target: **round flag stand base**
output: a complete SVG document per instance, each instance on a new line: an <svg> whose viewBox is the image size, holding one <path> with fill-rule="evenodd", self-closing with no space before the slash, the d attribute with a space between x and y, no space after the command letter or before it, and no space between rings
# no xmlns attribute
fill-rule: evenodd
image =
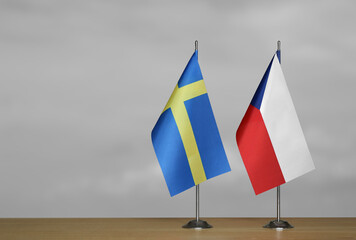
<svg viewBox="0 0 356 240"><path fill-rule="evenodd" d="M199 219L198 221L195 219L188 222L188 223L181 227L184 228L191 228L202 229L211 228L214 226L212 226L206 222L207 221L201 220Z"/></svg>
<svg viewBox="0 0 356 240"><path fill-rule="evenodd" d="M266 225L262 227L267 228L281 228L283 229L292 228L294 227L287 222L287 221L282 220L278 221L277 219L272 221L271 221Z"/></svg>

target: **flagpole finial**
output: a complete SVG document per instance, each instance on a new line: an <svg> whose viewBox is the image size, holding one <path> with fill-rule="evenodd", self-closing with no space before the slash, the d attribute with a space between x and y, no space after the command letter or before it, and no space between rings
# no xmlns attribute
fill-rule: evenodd
<svg viewBox="0 0 356 240"><path fill-rule="evenodd" d="M277 50L281 50L281 41L279 39L277 42Z"/></svg>
<svg viewBox="0 0 356 240"><path fill-rule="evenodd" d="M195 51L199 50L198 49L198 40L195 40Z"/></svg>

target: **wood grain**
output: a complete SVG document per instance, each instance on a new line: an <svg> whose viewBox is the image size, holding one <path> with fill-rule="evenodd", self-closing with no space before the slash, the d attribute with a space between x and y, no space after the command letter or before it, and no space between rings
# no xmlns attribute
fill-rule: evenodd
<svg viewBox="0 0 356 240"><path fill-rule="evenodd" d="M339 240L346 239L356 239L356 218L284 218L296 228L281 231L277 231L273 229L265 229L261 227L272 219L264 218L204 218L209 224L214 225L212 229L197 230L180 228L191 219L177 218L80 218L58 219L54 218L46 219L0 219L0 240L90 240L145 239L245 239L275 239L279 240L290 239L302 239L306 240L331 239Z"/></svg>

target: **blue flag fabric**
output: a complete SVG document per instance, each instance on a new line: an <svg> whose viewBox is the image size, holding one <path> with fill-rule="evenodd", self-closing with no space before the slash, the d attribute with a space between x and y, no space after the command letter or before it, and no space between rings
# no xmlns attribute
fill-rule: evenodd
<svg viewBox="0 0 356 240"><path fill-rule="evenodd" d="M213 113L203 79L198 60L198 52L195 51L182 74L172 94L152 131L151 135L153 146L168 187L171 196L178 194L198 184L218 175L231 171L220 136Z"/></svg>

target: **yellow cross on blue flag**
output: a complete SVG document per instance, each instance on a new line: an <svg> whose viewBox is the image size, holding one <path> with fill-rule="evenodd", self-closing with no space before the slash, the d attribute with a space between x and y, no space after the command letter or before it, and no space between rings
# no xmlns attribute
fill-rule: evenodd
<svg viewBox="0 0 356 240"><path fill-rule="evenodd" d="M206 89L198 61L198 51L196 50L189 61L164 109L151 133L153 146L164 176L171 196L178 194L215 176L231 171L215 120Z"/></svg>

